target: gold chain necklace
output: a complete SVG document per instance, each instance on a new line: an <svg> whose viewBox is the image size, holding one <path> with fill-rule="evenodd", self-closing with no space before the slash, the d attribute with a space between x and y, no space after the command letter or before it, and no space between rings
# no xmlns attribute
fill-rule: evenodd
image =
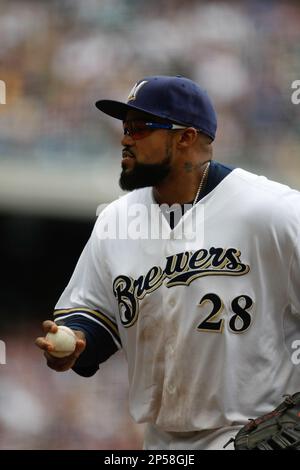
<svg viewBox="0 0 300 470"><path fill-rule="evenodd" d="M207 178L208 172L210 165L210 161L208 161L204 170L203 173L195 198L193 202L193 207L198 201L198 199L204 186L204 182L205 183Z"/></svg>

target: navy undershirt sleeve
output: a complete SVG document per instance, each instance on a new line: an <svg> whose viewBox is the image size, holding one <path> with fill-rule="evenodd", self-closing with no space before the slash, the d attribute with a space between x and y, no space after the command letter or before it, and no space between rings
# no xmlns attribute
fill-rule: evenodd
<svg viewBox="0 0 300 470"><path fill-rule="evenodd" d="M99 364L106 361L109 357L115 353L118 349L111 336L102 326L87 318L79 315L77 316L72 316L71 318L57 321L56 323L60 325L64 325L72 329L81 331L85 334L86 340L86 348L80 356L73 367L73 370L79 375L87 377L94 375L99 368Z"/></svg>

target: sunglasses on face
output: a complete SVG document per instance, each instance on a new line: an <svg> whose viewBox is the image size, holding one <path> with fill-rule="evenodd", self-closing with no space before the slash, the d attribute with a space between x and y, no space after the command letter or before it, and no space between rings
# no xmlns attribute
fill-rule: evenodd
<svg viewBox="0 0 300 470"><path fill-rule="evenodd" d="M159 129L173 130L180 129L184 129L187 127L175 124L140 121L136 120L132 120L123 122L124 135L130 136L132 139L137 140L142 139L148 136L153 131Z"/></svg>

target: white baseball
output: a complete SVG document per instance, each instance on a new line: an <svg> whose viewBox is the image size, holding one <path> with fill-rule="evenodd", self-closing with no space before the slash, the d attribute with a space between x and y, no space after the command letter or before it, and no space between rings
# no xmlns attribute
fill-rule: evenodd
<svg viewBox="0 0 300 470"><path fill-rule="evenodd" d="M46 340L54 346L54 350L48 353L52 355L52 356L60 358L71 355L74 351L76 346L76 336L74 332L69 328L65 326L58 326L58 329L56 333L49 332L46 336Z"/></svg>

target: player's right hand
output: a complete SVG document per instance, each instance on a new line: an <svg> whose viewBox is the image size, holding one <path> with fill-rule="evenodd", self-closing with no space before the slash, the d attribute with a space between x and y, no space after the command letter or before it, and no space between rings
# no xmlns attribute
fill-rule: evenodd
<svg viewBox="0 0 300 470"><path fill-rule="evenodd" d="M83 332L77 330L73 330L77 338L75 351L71 355L60 358L55 357L51 355L51 350L53 350L53 346L43 337L38 337L35 341L36 346L43 350L45 358L46 358L48 367L56 371L61 372L66 371L72 368L80 355L84 350L86 346L86 341L85 336ZM43 329L46 337L47 332L56 333L58 327L55 322L49 320L43 321Z"/></svg>

